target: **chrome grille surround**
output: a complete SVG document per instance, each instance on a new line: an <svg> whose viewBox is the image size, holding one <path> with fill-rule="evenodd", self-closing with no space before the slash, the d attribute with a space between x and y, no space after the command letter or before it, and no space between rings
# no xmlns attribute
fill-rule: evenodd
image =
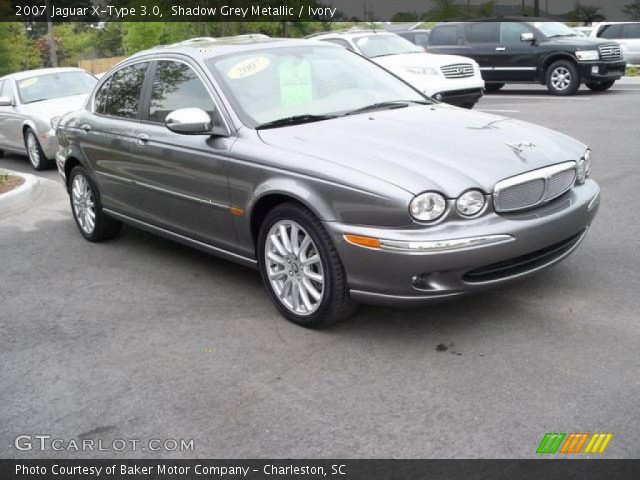
<svg viewBox="0 0 640 480"><path fill-rule="evenodd" d="M569 161L524 173L501 181L495 185L493 194L494 210L498 212L513 212L532 208L548 202L560 196L572 188L575 183L577 162Z"/></svg>
<svg viewBox="0 0 640 480"><path fill-rule="evenodd" d="M451 79L472 77L474 74L474 69L472 64L466 64L463 63L459 64L454 64L442 66L441 69L442 72L445 77Z"/></svg>
<svg viewBox="0 0 640 480"><path fill-rule="evenodd" d="M609 61L622 60L623 57L620 45L615 44L600 46L599 49L602 60Z"/></svg>

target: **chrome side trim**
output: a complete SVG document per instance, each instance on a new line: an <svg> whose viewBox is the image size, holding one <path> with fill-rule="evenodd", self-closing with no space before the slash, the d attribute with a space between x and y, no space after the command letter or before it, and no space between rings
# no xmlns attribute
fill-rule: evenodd
<svg viewBox="0 0 640 480"><path fill-rule="evenodd" d="M513 236L506 234L497 234L484 236L442 240L424 241L420 241L414 242L410 241L380 240L381 248L393 252L415 254L429 254L447 252L475 248L509 242L515 240Z"/></svg>
<svg viewBox="0 0 640 480"><path fill-rule="evenodd" d="M574 186L575 182L568 188L554 197L550 198L546 197L548 187L549 179L555 175L568 170L577 168L577 162L573 160L531 171L505 179L495 184L493 195L494 207L495 211L500 213L507 212L518 211L535 207L549 202L563 194ZM540 200L536 204L511 209L500 209L496 202L499 196L501 191L507 188L539 179L545 180L545 188Z"/></svg>
<svg viewBox="0 0 640 480"><path fill-rule="evenodd" d="M238 254L229 251L194 239L148 223L111 210L103 207L104 212L113 217L124 222L145 230L175 241L232 261L239 263L252 268L257 268L257 260Z"/></svg>
<svg viewBox="0 0 640 480"><path fill-rule="evenodd" d="M187 195L182 193L148 184L146 183L124 178L119 176L103 172L96 172L98 175L106 177L116 181L140 187L149 190L186 200L220 209L228 210L231 206L214 202L203 198Z"/></svg>

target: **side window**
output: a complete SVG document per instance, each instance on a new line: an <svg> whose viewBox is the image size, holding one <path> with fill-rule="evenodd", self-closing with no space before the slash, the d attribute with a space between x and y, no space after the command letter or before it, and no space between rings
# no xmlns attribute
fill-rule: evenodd
<svg viewBox="0 0 640 480"><path fill-rule="evenodd" d="M111 78L108 78L95 95L94 102L94 112L100 114L104 114L105 110L106 102L109 91L109 87L111 82Z"/></svg>
<svg viewBox="0 0 640 480"><path fill-rule="evenodd" d="M521 34L526 33L531 33L531 29L530 29L525 25L521 23L515 22L501 22L501 44L516 45L522 44L521 38Z"/></svg>
<svg viewBox="0 0 640 480"><path fill-rule="evenodd" d="M2 90L4 82L4 80L0 80L0 96L4 96L2 94Z"/></svg>
<svg viewBox="0 0 640 480"><path fill-rule="evenodd" d="M457 25L451 25L447 26L438 27L433 29L429 41L430 45L458 45L457 30Z"/></svg>
<svg viewBox="0 0 640 480"><path fill-rule="evenodd" d="M5 80L3 84L0 92L0 96L7 97L13 100L14 98L14 91L13 87L12 82L11 80Z"/></svg>
<svg viewBox="0 0 640 480"><path fill-rule="evenodd" d="M622 38L631 39L640 39L640 23L630 23L624 25L622 31Z"/></svg>
<svg viewBox="0 0 640 480"><path fill-rule="evenodd" d="M597 34L598 37L608 39L614 39L621 38L622 25L618 24L613 24L609 25L606 25L599 30Z"/></svg>
<svg viewBox="0 0 640 480"><path fill-rule="evenodd" d="M353 49L351 45L346 41L341 39L324 39L321 41L332 43L348 49Z"/></svg>
<svg viewBox="0 0 640 480"><path fill-rule="evenodd" d="M164 123L166 116L174 110L189 108L199 108L209 113L213 120L215 113L214 103L208 91L192 68L182 62L166 61L159 61L156 69L151 96L149 116L151 122Z"/></svg>
<svg viewBox="0 0 640 480"><path fill-rule="evenodd" d="M428 38L428 34L424 33L416 33L414 38L412 42L424 48L428 47L427 46Z"/></svg>
<svg viewBox="0 0 640 480"><path fill-rule="evenodd" d="M499 43L500 39L500 24L497 22L487 22L485 23L478 23L467 25L465 28L465 34L467 42L471 44Z"/></svg>
<svg viewBox="0 0 640 480"><path fill-rule="evenodd" d="M105 114L112 116L132 119L137 117L141 92L148 64L145 62L125 67L114 74L111 78L109 90L105 108Z"/></svg>

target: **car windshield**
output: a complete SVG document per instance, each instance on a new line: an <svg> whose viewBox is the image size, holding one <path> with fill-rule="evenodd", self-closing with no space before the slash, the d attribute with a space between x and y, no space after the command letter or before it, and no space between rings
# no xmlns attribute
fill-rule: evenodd
<svg viewBox="0 0 640 480"><path fill-rule="evenodd" d="M535 22L531 24L544 34L547 37L575 36L579 35L569 27L562 23L558 22Z"/></svg>
<svg viewBox="0 0 640 480"><path fill-rule="evenodd" d="M75 71L73 72L65 72L40 75L27 78L17 81L17 85L22 103L26 104L46 100L76 95L87 94L91 91L97 82L96 78L85 72Z"/></svg>
<svg viewBox="0 0 640 480"><path fill-rule="evenodd" d="M341 115L378 104L384 104L390 108L394 106L391 102L413 102L430 103L427 99L407 84L360 56L343 48L315 45L284 47L247 51L207 60L207 64L244 124L254 127L292 117L303 116L308 121L329 116Z"/></svg>
<svg viewBox="0 0 640 480"><path fill-rule="evenodd" d="M392 55L418 53L424 53L423 49L407 40L397 35L387 35L373 34L356 38L354 42L357 46L362 54L369 58L373 58Z"/></svg>

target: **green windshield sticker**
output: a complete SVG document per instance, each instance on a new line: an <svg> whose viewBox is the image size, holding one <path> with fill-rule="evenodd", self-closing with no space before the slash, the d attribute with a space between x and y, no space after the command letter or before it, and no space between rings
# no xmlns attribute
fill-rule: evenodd
<svg viewBox="0 0 640 480"><path fill-rule="evenodd" d="M280 64L279 71L281 99L281 105L286 106L297 105L311 102L312 98L312 90L311 71L309 62L302 60L286 60Z"/></svg>

